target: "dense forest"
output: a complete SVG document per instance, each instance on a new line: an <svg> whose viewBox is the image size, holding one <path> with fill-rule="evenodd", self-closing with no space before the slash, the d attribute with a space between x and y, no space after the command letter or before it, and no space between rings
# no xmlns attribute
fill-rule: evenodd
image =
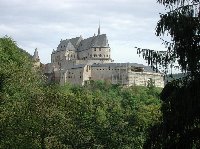
<svg viewBox="0 0 200 149"><path fill-rule="evenodd" d="M47 84L44 77L39 69L33 68L33 62L30 55L17 47L17 44L10 38L4 37L0 39L0 148L5 149L53 149L58 148L75 149L102 148L123 149L142 148L148 134L148 129L155 124L160 123L161 118L159 94L162 90L151 85L144 87L134 86L129 88L118 85L112 85L106 82L98 81L85 86L73 86L67 83L64 87L57 84Z"/></svg>

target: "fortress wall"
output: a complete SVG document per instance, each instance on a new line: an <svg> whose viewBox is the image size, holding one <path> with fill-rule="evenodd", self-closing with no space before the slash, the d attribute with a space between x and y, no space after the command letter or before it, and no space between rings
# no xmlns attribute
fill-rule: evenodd
<svg viewBox="0 0 200 149"><path fill-rule="evenodd" d="M56 63L67 60L73 60L77 59L77 53L75 51L71 51L67 50L68 51L64 50L61 50L63 51L56 51L51 54L51 61L52 63Z"/></svg>
<svg viewBox="0 0 200 149"><path fill-rule="evenodd" d="M83 70L83 80L82 85L84 85L85 81L91 80L91 68L92 70L91 66L87 65L86 65Z"/></svg>
<svg viewBox="0 0 200 149"><path fill-rule="evenodd" d="M132 64L129 68L129 64L123 64L125 63L119 64L120 63L112 64L105 64L112 62L110 54L110 47L105 47L110 45L102 43L102 38L98 42L94 42L88 41L88 43L83 44L83 47L78 48L77 46L75 50L71 43L66 46L67 42L62 40L57 48L57 51L52 52L51 57L51 63L45 65L44 72L50 74L54 74L56 80L60 79L60 84L64 84L65 82L69 82L72 84L76 84L83 85L85 81L90 80L103 80L111 82L113 84L134 85L147 86L149 80L155 81L155 86L160 87L164 87L164 83L162 74L156 73L149 69L149 72L145 72L145 66L136 64ZM85 49L82 51L77 51L81 49ZM95 45L97 47L91 47Z"/></svg>
<svg viewBox="0 0 200 149"><path fill-rule="evenodd" d="M78 52L78 57L81 61L81 59L83 60L98 59L110 59L110 49L109 47L107 48L92 48L82 51Z"/></svg>
<svg viewBox="0 0 200 149"><path fill-rule="evenodd" d="M77 52L73 51L66 51L64 55L62 56L64 57L63 60L76 60L77 58Z"/></svg>
<svg viewBox="0 0 200 149"><path fill-rule="evenodd" d="M68 82L72 84L80 84L81 85L83 81L83 72L84 68L78 68L74 69L71 69L66 71L65 74L65 82Z"/></svg>
<svg viewBox="0 0 200 149"><path fill-rule="evenodd" d="M92 58L95 59L110 59L110 48L109 47L101 48L103 47L99 48L92 48L92 52L91 55L92 53Z"/></svg>
<svg viewBox="0 0 200 149"><path fill-rule="evenodd" d="M91 78L91 66L86 65L83 67L70 69L65 71L66 72L62 73L60 84L62 85L67 82L68 82L75 85L78 84L76 85L80 84L78 85L84 85L84 82L90 80Z"/></svg>
<svg viewBox="0 0 200 149"><path fill-rule="evenodd" d="M92 69L91 76L92 80L105 80L111 82L113 84L127 84L127 76L126 69L122 68L113 67L109 66L105 67L92 67Z"/></svg>
<svg viewBox="0 0 200 149"><path fill-rule="evenodd" d="M78 59L83 60L85 60L89 58L90 52L92 50L89 49L85 49L87 50L79 51L78 54Z"/></svg>
<svg viewBox="0 0 200 149"><path fill-rule="evenodd" d="M109 70L108 67L92 67L91 75L91 79L94 80L107 80L111 81L112 77L112 70Z"/></svg>
<svg viewBox="0 0 200 149"><path fill-rule="evenodd" d="M151 78L154 83L155 81L155 86L158 87L164 87L164 85L163 76L161 74L157 73L141 72L130 72L129 70L128 75L129 86L134 85L143 86L147 86L148 84L148 82Z"/></svg>

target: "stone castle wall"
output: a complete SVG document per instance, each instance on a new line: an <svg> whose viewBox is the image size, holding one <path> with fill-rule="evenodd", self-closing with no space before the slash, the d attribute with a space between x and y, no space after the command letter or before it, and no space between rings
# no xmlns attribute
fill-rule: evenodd
<svg viewBox="0 0 200 149"><path fill-rule="evenodd" d="M57 50L52 52L51 57L51 63L45 65L44 72L46 74L52 74L50 76L55 80L59 82L62 86L67 82L74 84L84 85L84 83L93 80L104 80L112 83L113 84L120 84L128 86L135 85L143 86L147 86L150 81L154 82L156 87L164 87L163 75L154 71L146 66L140 64L128 63L112 63L111 56L111 50L108 43L107 38L105 34L88 38L85 40L82 39L82 37L78 37L67 40L61 40L59 46L58 44Z"/></svg>

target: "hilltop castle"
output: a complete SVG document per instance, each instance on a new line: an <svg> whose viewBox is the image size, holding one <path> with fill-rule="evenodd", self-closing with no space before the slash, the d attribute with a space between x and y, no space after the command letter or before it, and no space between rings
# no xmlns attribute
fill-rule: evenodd
<svg viewBox="0 0 200 149"><path fill-rule="evenodd" d="M45 75L48 77L49 81L57 81L62 85L68 82L72 84L76 84L83 85L90 82L92 80L103 80L111 82L113 84L120 84L128 86L134 85L147 86L149 81L154 82L156 87L164 87L163 75L152 70L151 67L140 64L132 63L113 63L113 60L111 58L111 49L108 43L108 40L106 34L101 34L100 31L100 25L98 29L98 34L83 40L82 36L70 39L61 40L57 48L57 50L53 50L51 57L51 63L46 64L44 70ZM37 49L34 54L34 58L38 60L39 58Z"/></svg>

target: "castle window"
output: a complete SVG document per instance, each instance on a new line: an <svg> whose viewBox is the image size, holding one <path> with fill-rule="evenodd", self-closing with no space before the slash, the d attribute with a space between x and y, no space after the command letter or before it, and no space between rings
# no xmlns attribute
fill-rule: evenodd
<svg viewBox="0 0 200 149"><path fill-rule="evenodd" d="M81 79L81 76L80 77Z"/></svg>
<svg viewBox="0 0 200 149"><path fill-rule="evenodd" d="M99 48L99 51L101 51L101 48Z"/></svg>
<svg viewBox="0 0 200 149"><path fill-rule="evenodd" d="M62 46L61 47L62 49Z"/></svg>
<svg viewBox="0 0 200 149"><path fill-rule="evenodd" d="M107 56L108 58L108 55Z"/></svg>
<svg viewBox="0 0 200 149"><path fill-rule="evenodd" d="M102 57L101 53L100 55L99 53L99 57Z"/></svg>
<svg viewBox="0 0 200 149"><path fill-rule="evenodd" d="M96 51L96 48L94 48L94 51Z"/></svg>

